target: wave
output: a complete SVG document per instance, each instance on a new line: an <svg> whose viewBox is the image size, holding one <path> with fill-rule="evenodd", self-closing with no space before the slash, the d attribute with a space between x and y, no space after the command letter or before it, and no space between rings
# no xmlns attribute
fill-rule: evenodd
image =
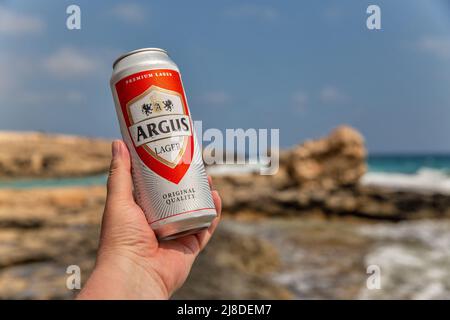
<svg viewBox="0 0 450 320"><path fill-rule="evenodd" d="M369 171L361 178L360 183L364 185L388 188L393 190L406 191L411 191L427 193L438 193L450 195L450 178L449 171L441 170L433 168L423 167L413 173L386 172L378 171ZM207 166L207 173L214 176L233 175L239 175L253 173L257 173L264 166L260 164L255 163L242 165L232 164Z"/></svg>
<svg viewBox="0 0 450 320"><path fill-rule="evenodd" d="M450 176L445 171L425 167L420 169L414 174L395 173L377 172L367 172L361 179L362 185L382 187L403 191L414 191L430 193L435 193L450 194Z"/></svg>
<svg viewBox="0 0 450 320"><path fill-rule="evenodd" d="M259 172L266 165L262 164L254 163L247 164L227 164L215 165L207 166L206 170L209 175L217 176L230 175L237 175L255 173Z"/></svg>

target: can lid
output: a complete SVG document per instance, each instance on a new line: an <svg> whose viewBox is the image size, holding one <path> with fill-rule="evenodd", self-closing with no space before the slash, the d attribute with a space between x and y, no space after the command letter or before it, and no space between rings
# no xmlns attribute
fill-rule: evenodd
<svg viewBox="0 0 450 320"><path fill-rule="evenodd" d="M113 69L118 62L126 57L137 53L149 51L155 51L162 52L167 54L167 51L163 49L159 48L140 48L142 49L137 49L132 51L126 52L128 53L123 54L116 59L113 64Z"/></svg>

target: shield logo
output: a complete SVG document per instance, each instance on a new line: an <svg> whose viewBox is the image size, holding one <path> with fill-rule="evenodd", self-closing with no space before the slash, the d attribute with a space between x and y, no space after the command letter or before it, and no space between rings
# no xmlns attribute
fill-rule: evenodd
<svg viewBox="0 0 450 320"><path fill-rule="evenodd" d="M128 129L136 150L141 160L153 171L162 177L176 184L178 184L189 168L193 155L194 145L192 127L188 109L185 103L184 97L178 92L152 85L142 93L129 101L126 105L124 115L129 125Z"/></svg>

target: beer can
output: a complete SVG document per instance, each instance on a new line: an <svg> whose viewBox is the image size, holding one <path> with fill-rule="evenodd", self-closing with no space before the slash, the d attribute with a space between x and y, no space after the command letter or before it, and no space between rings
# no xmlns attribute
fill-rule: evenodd
<svg viewBox="0 0 450 320"><path fill-rule="evenodd" d="M195 133L179 69L169 56L165 50L157 48L145 48L126 53L118 58L113 65L113 72L110 83L122 136L130 152L131 157L133 182L136 201L145 214L148 222L160 240L167 240L198 232L210 226L211 221L217 216L202 158L202 154Z"/></svg>

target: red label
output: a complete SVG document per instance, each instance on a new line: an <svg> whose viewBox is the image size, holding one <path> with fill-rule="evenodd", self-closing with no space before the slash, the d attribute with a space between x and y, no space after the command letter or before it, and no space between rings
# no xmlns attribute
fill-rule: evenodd
<svg viewBox="0 0 450 320"><path fill-rule="evenodd" d="M153 171L162 177L174 183L178 184L189 168L194 153L193 129L186 100L179 73L173 70L165 69L143 71L126 77L115 84L117 94L126 125L135 149L141 160Z"/></svg>

